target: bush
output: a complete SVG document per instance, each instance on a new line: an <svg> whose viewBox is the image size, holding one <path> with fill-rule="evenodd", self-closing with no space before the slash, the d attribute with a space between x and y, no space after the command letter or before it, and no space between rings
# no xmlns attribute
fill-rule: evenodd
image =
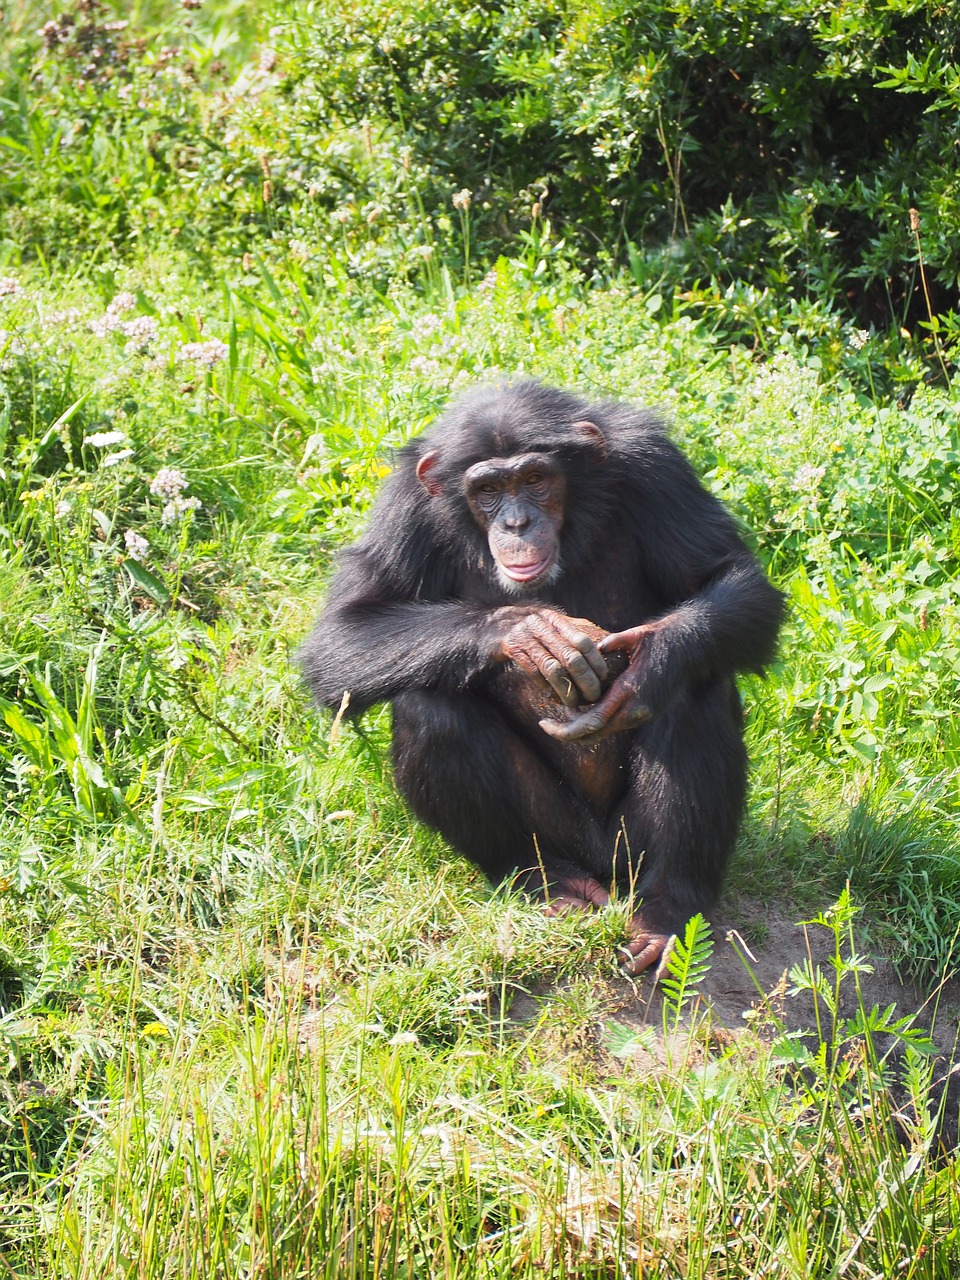
<svg viewBox="0 0 960 1280"><path fill-rule="evenodd" d="M895 0L881 7L859 0L840 8L814 0L741 0L721 7L709 0L599 0L570 10L549 0L530 0L506 8L460 0L343 6L314 0L297 6L288 37L289 82L302 114L322 130L332 118L361 127L388 121L410 149L425 205L439 210L460 187L472 190L482 244L500 242L547 211L590 255L632 253L637 270L643 269L635 246L662 251L656 267L684 284L702 275L853 303L865 319L905 323L916 312L929 319L918 270L923 249L934 311L954 302L960 277L960 177L957 172L960 19L954 9L931 0Z"/></svg>

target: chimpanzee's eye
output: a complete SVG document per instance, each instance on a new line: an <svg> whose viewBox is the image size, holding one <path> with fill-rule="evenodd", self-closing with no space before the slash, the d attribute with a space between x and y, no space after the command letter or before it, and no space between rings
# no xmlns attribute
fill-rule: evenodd
<svg viewBox="0 0 960 1280"><path fill-rule="evenodd" d="M480 492L487 495L494 494L497 490L495 485L488 482L479 486Z"/></svg>
<svg viewBox="0 0 960 1280"><path fill-rule="evenodd" d="M535 486L541 484L544 478L541 473L534 472L528 474L525 479L525 483L529 486Z"/></svg>

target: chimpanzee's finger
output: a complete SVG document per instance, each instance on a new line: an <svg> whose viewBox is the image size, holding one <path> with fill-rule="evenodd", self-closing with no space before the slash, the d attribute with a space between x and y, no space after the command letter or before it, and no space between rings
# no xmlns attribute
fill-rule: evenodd
<svg viewBox="0 0 960 1280"><path fill-rule="evenodd" d="M652 966L662 956L666 938L656 937L646 943L635 955L626 948L620 948L621 956L619 968L627 976L637 976Z"/></svg>
<svg viewBox="0 0 960 1280"><path fill-rule="evenodd" d="M601 680L606 674L606 663L595 649L593 642L580 631L572 634L549 618L539 618L532 627L538 643L542 645L547 654L558 662L581 696L567 696L565 687L556 687L564 683L557 677L553 676L540 666L566 706L572 707L583 701L594 702L600 697L602 690ZM595 653L594 663L590 662L585 654L574 642L579 636ZM602 673L596 670L596 662L602 665Z"/></svg>
<svg viewBox="0 0 960 1280"><path fill-rule="evenodd" d="M582 654L578 651L565 646L563 652L559 656L567 671L582 695L580 701L595 702L600 696L602 692L602 686L599 678Z"/></svg>
<svg viewBox="0 0 960 1280"><path fill-rule="evenodd" d="M610 904L610 893L596 881L589 877L577 882L587 900L598 909Z"/></svg>
<svg viewBox="0 0 960 1280"><path fill-rule="evenodd" d="M642 930L619 949L621 971L628 976L636 976L652 966L656 962L667 957L671 949L674 935L670 934L653 933Z"/></svg>
<svg viewBox="0 0 960 1280"><path fill-rule="evenodd" d="M550 721L544 720L540 721L540 727L551 736L560 741L573 741L580 742L606 730L617 708L607 706L604 698L604 702L596 704L587 711L571 718L565 722Z"/></svg>
<svg viewBox="0 0 960 1280"><path fill-rule="evenodd" d="M537 661L543 662L544 656L541 651L537 659L527 651L517 650L512 655L513 660L522 672L531 679L537 688L545 692L551 690L551 686L541 671Z"/></svg>
<svg viewBox="0 0 960 1280"><path fill-rule="evenodd" d="M590 637L579 631L569 638L569 642L581 653L600 681L607 679L609 672L608 666L596 644Z"/></svg>
<svg viewBox="0 0 960 1280"><path fill-rule="evenodd" d="M601 653L608 653L616 651L633 651L643 639L655 629L649 625L642 625L619 632L609 633L600 640L597 647Z"/></svg>
<svg viewBox="0 0 960 1280"><path fill-rule="evenodd" d="M557 659L551 656L544 656L543 660L538 663L539 670L565 706L571 709L579 704L579 699L574 682Z"/></svg>

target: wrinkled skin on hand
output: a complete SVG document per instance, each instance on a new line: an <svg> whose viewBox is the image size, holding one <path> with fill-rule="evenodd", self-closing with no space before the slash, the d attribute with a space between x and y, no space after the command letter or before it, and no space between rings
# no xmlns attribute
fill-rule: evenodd
<svg viewBox="0 0 960 1280"><path fill-rule="evenodd" d="M544 907L544 914L550 917L566 914L571 911L586 911L600 909L608 905L610 901L610 894L597 880L587 874L562 880L551 892L549 898Z"/></svg>
<svg viewBox="0 0 960 1280"><path fill-rule="evenodd" d="M550 608L524 609L508 607L500 612L506 626L499 639L496 658L502 661L512 661L544 690L551 690L569 709L598 701L609 676L608 666L598 646L607 633L586 619L572 618Z"/></svg>
<svg viewBox="0 0 960 1280"><path fill-rule="evenodd" d="M631 922L628 941L619 948L620 957L619 962L621 971L627 976L637 976L667 956L675 934L664 932L646 924L642 910L635 914Z"/></svg>
<svg viewBox="0 0 960 1280"><path fill-rule="evenodd" d="M593 705L563 722L544 720L540 722L541 729L558 740L591 747L612 734L631 730L651 719L653 713L642 697L644 648L648 638L660 628L660 624L652 623L604 636L597 645L600 655L623 653L628 654L628 664L625 671L615 679L601 699L592 701Z"/></svg>

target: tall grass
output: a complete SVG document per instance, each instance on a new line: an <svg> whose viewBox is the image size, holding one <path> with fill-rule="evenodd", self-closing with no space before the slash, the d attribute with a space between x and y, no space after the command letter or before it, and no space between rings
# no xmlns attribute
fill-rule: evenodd
<svg viewBox="0 0 960 1280"><path fill-rule="evenodd" d="M391 1032L378 1007L376 978L351 988L314 978L307 945L278 973L284 939L264 934L258 959L272 976L257 996L247 980L236 984L233 1002L198 1015L198 977L189 963L173 966L180 999L163 1020L144 993L131 988L125 1006L126 1042L104 1069L100 1094L71 1119L59 1174L44 1177L28 1158L7 1202L5 1225L17 1243L6 1264L12 1274L163 1276L344 1276L733 1275L950 1276L956 1265L957 1191L955 1166L934 1161L938 1116L928 1103L931 1074L921 1033L863 1006L847 1025L834 1019L836 995L858 970L846 943L849 910L843 903L823 921L836 937L833 980L799 965L796 979L819 987L825 1023L811 1042L781 1035L772 1045L745 1039L718 1051L702 1018L665 1041L666 1057L654 1072L633 1063L649 1032L626 1039L609 1029L618 1059L560 1053L548 1027L553 1011L525 1024L491 1017L492 990L462 1004L459 1025L441 1046L425 1032ZM891 1097L880 1039L891 1030L908 1055L900 1099ZM519 939L541 923L527 910L515 923ZM679 995L689 994L678 964Z"/></svg>
<svg viewBox="0 0 960 1280"><path fill-rule="evenodd" d="M263 70L271 15L221 7L217 15L144 8L161 42L129 55L132 98L121 75L96 89L30 45L26 7L2 47L11 174L51 256L14 224L0 247L0 897L0 1275L25 1277L618 1276L953 1276L960 1253L949 1066L897 1012L872 1009L859 987L864 951L884 950L931 989L954 968L958 925L957 422L955 393L926 383L922 356L809 307L782 308L754 290L696 289L683 299L614 273L588 280L542 211L510 257L482 264L463 200L457 244L417 206L395 135L333 130L325 161L402 203L399 223L301 191L285 128L283 86ZM662 406L705 480L732 508L792 602L779 665L744 684L754 783L731 890L808 915L825 905L835 961L823 972L802 957L779 995L755 1002L760 1035L727 1036L694 999L708 944L695 926L665 977L665 1017L639 1018L636 992L615 973L625 911L550 921L510 894L494 894L403 810L388 779L389 714L333 730L308 705L294 661L337 548L359 528L391 457L463 385L514 372ZM806 1040L788 1033L777 1012L791 988L819 1009ZM174 38L195 41L195 79L155 53ZM257 88L224 96L216 61Z"/></svg>

